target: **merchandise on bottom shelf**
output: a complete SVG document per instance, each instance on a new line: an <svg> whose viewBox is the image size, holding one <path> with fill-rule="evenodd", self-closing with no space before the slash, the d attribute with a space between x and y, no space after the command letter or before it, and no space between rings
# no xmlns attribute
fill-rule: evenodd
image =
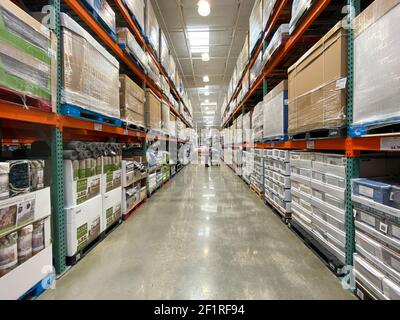
<svg viewBox="0 0 400 320"><path fill-rule="evenodd" d="M142 200L141 197L141 182L139 181L126 188L123 189L122 198L122 213L124 216L129 214L132 209ZM146 196L147 198L147 193Z"/></svg>
<svg viewBox="0 0 400 320"><path fill-rule="evenodd" d="M105 231L113 225L119 220L121 219L122 213L122 188L120 187L108 192L103 195L103 207L102 205L103 210L101 220L101 232Z"/></svg>
<svg viewBox="0 0 400 320"><path fill-rule="evenodd" d="M104 114L113 117L120 118L119 99L119 62L101 46L93 37L68 15L61 13L61 27L63 51L63 73L62 103Z"/></svg>
<svg viewBox="0 0 400 320"><path fill-rule="evenodd" d="M154 191L157 187L157 175L156 173L152 173L151 175L150 173L148 177L149 181L149 192L151 193L155 192Z"/></svg>
<svg viewBox="0 0 400 320"><path fill-rule="evenodd" d="M264 170L264 184L266 200L278 209L280 213L286 215L291 213L291 189L290 172L289 151L283 150L270 149L265 151Z"/></svg>
<svg viewBox="0 0 400 320"><path fill-rule="evenodd" d="M354 125L353 134L357 136L366 134L369 127L373 128L400 122L400 115L398 103L400 95L399 89L400 83L400 34L397 28L391 28L397 24L397 20L400 14L400 0L394 0L390 1L376 0L368 8L355 18L354 25L354 69Z"/></svg>
<svg viewBox="0 0 400 320"><path fill-rule="evenodd" d="M383 299L400 300L400 209L398 205L398 185L399 177L396 182L386 179L353 179L353 187L352 198L354 206L356 233L356 251L355 258L356 280L369 290L377 299Z"/></svg>
<svg viewBox="0 0 400 320"><path fill-rule="evenodd" d="M292 5L292 9L290 25L290 33L291 35L296 28L298 24L298 23L302 17L307 11L311 6L312 2L312 0L294 0Z"/></svg>
<svg viewBox="0 0 400 320"><path fill-rule="evenodd" d="M324 130L327 138L333 135L328 130L337 131L345 126L347 87L347 36L348 32L343 28L340 22L334 27L304 55L292 66L288 70L289 121L289 134L292 135L304 133L317 130Z"/></svg>
<svg viewBox="0 0 400 320"><path fill-rule="evenodd" d="M45 111L51 111L56 94L56 88L57 82L55 78L56 58L56 39L48 29L10 1L2 1L0 4L0 18L1 22L0 31L1 35L0 44L0 86L2 90L3 96L10 91L13 97L15 92L17 97L25 98L17 103L22 103L28 97L36 99L40 101L37 105Z"/></svg>
<svg viewBox="0 0 400 320"><path fill-rule="evenodd" d="M155 13L152 5L150 0L146 0L145 11L145 34L147 38L147 40L151 45L157 57L159 57L159 35L160 29L156 14Z"/></svg>
<svg viewBox="0 0 400 320"><path fill-rule="evenodd" d="M345 245L346 241L345 228L345 198L346 160L344 156L340 155L306 152L290 152L291 179L292 217L298 223L325 248L338 258L341 263L345 263Z"/></svg>

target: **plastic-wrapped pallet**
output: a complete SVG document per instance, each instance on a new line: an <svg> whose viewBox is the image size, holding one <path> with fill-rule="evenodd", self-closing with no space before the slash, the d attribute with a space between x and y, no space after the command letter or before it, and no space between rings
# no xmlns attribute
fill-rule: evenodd
<svg viewBox="0 0 400 320"><path fill-rule="evenodd" d="M120 75L120 106L121 118L128 122L135 124L139 126L145 127L145 115L144 111L145 95L145 91L136 84L126 75Z"/></svg>
<svg viewBox="0 0 400 320"><path fill-rule="evenodd" d="M310 7L312 3L312 0L294 0L292 6L292 12L290 24L290 34L292 34L294 30L295 30L298 23L304 14Z"/></svg>
<svg viewBox="0 0 400 320"><path fill-rule="evenodd" d="M263 136L264 138L277 139L282 140L286 138L288 130L288 102L287 81L285 80L277 86L264 97L265 106L264 113L264 129Z"/></svg>
<svg viewBox="0 0 400 320"><path fill-rule="evenodd" d="M147 69L148 67L148 57L147 55L142 48L137 42L135 38L132 34L128 28L119 28L118 27L117 32L118 41L120 45L125 47L127 51L133 55L143 67L143 68Z"/></svg>
<svg viewBox="0 0 400 320"><path fill-rule="evenodd" d="M76 22L66 14L61 13L61 23L63 50L63 67L64 73L63 77L62 100L63 103L78 106L93 111L120 118L119 101L119 62L110 54L86 31Z"/></svg>
<svg viewBox="0 0 400 320"><path fill-rule="evenodd" d="M252 112L249 112L244 115L243 116L243 142L246 143L250 143L252 142L251 138L252 134Z"/></svg>
<svg viewBox="0 0 400 320"><path fill-rule="evenodd" d="M243 170L242 175L244 180L245 180L249 185L251 181L251 177L253 173L254 167L254 153L251 149L250 151L243 151Z"/></svg>
<svg viewBox="0 0 400 320"><path fill-rule="evenodd" d="M289 134L295 134L324 129L339 129L345 126L347 95L346 85L347 79L347 36L348 32L343 28L341 23L339 23L333 28L288 70L289 118Z"/></svg>
<svg viewBox="0 0 400 320"><path fill-rule="evenodd" d="M254 142L263 138L264 132L263 134L264 124L264 117L265 103L266 102L262 101L258 103L254 109L252 116L252 125L253 135L252 142Z"/></svg>
<svg viewBox="0 0 400 320"><path fill-rule="evenodd" d="M2 1L0 4L0 19L2 22L0 26L0 32L2 35L0 41L0 86L6 90L17 93L20 97L32 97L41 101L41 105L48 111L51 111L55 101L56 83L56 40L54 35L44 26L22 10L10 1Z"/></svg>
<svg viewBox="0 0 400 320"><path fill-rule="evenodd" d="M277 0L263 0L263 27L265 30L268 23L275 6L275 5L277 2Z"/></svg>
<svg viewBox="0 0 400 320"><path fill-rule="evenodd" d="M394 0L389 1L381 0L377 0L355 19L354 66L355 64L354 95L354 123L362 129L364 125L373 125L397 123L400 121L400 111L398 102L400 97L400 34L397 29L392 26L397 24L398 18L400 14L400 0Z"/></svg>
<svg viewBox="0 0 400 320"><path fill-rule="evenodd" d="M153 59L151 57L149 53L147 53L148 70L147 68L148 75L154 82L158 87L161 87L161 78L159 70Z"/></svg>
<svg viewBox="0 0 400 320"><path fill-rule="evenodd" d="M164 132L165 133L169 135L170 133L170 112L169 105L164 101L162 101L161 108L161 115L162 129Z"/></svg>
<svg viewBox="0 0 400 320"><path fill-rule="evenodd" d="M157 56L159 57L160 52L159 51L159 35L160 29L158 21L152 5L150 0L146 0L145 13L145 34L147 38L147 39L152 46Z"/></svg>
<svg viewBox="0 0 400 320"><path fill-rule="evenodd" d="M263 55L262 50L261 50L255 61L255 62L250 71L250 76L249 74L250 80L250 86L252 86L256 80L261 74L263 67L264 63L263 62Z"/></svg>
<svg viewBox="0 0 400 320"><path fill-rule="evenodd" d="M116 20L115 13L107 2L106 0L86 0L86 1L109 28L115 33L116 31Z"/></svg>
<svg viewBox="0 0 400 320"><path fill-rule="evenodd" d="M290 172L289 151L285 150L270 149L265 151L264 172L264 181L265 197L267 201L286 217L291 213L291 189Z"/></svg>
<svg viewBox="0 0 400 320"><path fill-rule="evenodd" d="M169 52L168 43L165 35L163 31L160 31L160 39L159 43L160 49L159 47L160 57L160 61L165 70L169 70L170 69L169 65L170 63Z"/></svg>
<svg viewBox="0 0 400 320"><path fill-rule="evenodd" d="M134 17L142 31L144 32L145 28L145 5L144 0L124 0L125 5L127 6L131 13Z"/></svg>
<svg viewBox="0 0 400 320"><path fill-rule="evenodd" d="M281 46L286 40L289 36L289 25L287 24L282 24L275 33L267 47L263 55L263 63L266 64L273 55Z"/></svg>
<svg viewBox="0 0 400 320"><path fill-rule="evenodd" d="M324 247L337 257L340 262L345 263L345 246L346 240L345 227L346 162L344 156L340 155L306 152L290 152L291 178L292 210L292 217L299 225L319 242Z"/></svg>
<svg viewBox="0 0 400 320"><path fill-rule="evenodd" d="M263 25L263 21L262 20L263 16L262 7L262 0L256 0L250 16L249 25L249 53L251 54L257 43L263 31L262 29Z"/></svg>

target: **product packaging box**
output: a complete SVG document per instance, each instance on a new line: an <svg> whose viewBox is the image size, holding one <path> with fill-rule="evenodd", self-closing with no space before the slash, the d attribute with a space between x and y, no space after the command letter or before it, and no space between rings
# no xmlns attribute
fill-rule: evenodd
<svg viewBox="0 0 400 320"><path fill-rule="evenodd" d="M106 0L86 0L86 2L96 13L105 24L109 27L111 31L115 33L116 31L116 20L115 13L107 2Z"/></svg>
<svg viewBox="0 0 400 320"><path fill-rule="evenodd" d="M264 138L281 138L287 135L288 125L288 100L287 102L288 94L287 90L288 86L286 79L268 93L264 98L265 105L264 118L264 132L263 134Z"/></svg>
<svg viewBox="0 0 400 320"><path fill-rule="evenodd" d="M169 135L171 130L170 127L170 110L169 105L165 102L163 101L161 105L161 111L162 128L163 132Z"/></svg>
<svg viewBox="0 0 400 320"><path fill-rule="evenodd" d="M400 0L376 0L364 11L355 19L354 26L354 118L355 125L389 123L400 122L400 110L398 102L400 98L400 34L397 28L392 27L397 24L400 13Z"/></svg>
<svg viewBox="0 0 400 320"><path fill-rule="evenodd" d="M6 93L10 92L19 96L34 98L38 103L36 104L46 111L54 111L55 105L57 83L56 78L57 65L56 60L56 36L47 28L13 3L7 0L0 0L0 86ZM17 98L16 102L21 103Z"/></svg>
<svg viewBox="0 0 400 320"><path fill-rule="evenodd" d="M314 130L321 129L340 128L345 126L346 105L347 89L346 91L347 73L347 30L343 29L341 23L339 23L332 29L289 69L288 73L289 117L289 134L303 133Z"/></svg>
<svg viewBox="0 0 400 320"><path fill-rule="evenodd" d="M156 14L155 13L152 5L150 0L146 0L145 9L145 34L147 38L147 39L153 48L155 53L157 57L160 57L159 46L159 35L160 29Z"/></svg>
<svg viewBox="0 0 400 320"><path fill-rule="evenodd" d="M149 129L156 130L161 130L162 126L161 111L161 102L160 100L151 90L147 89L146 92L146 108L147 122L147 126Z"/></svg>
<svg viewBox="0 0 400 320"><path fill-rule="evenodd" d="M104 194L103 197L103 204L102 208L103 208L101 220L101 232L105 231L121 218L122 214L121 208L122 196L122 188L120 187Z"/></svg>
<svg viewBox="0 0 400 320"><path fill-rule="evenodd" d="M120 117L119 98L119 62L110 54L86 31L68 15L61 13L61 26L63 50L63 68L64 72L62 80L62 103L77 106L92 111L118 118Z"/></svg>
<svg viewBox="0 0 400 320"><path fill-rule="evenodd" d="M145 114L144 110L145 98L145 91L136 84L126 75L120 75L120 106L121 118L127 121L142 127L145 127Z"/></svg>
<svg viewBox="0 0 400 320"><path fill-rule="evenodd" d="M312 2L312 0L294 0L292 4L292 11L290 25L290 34L292 34L296 28L298 24L298 23L303 16L308 10L311 6Z"/></svg>
<svg viewBox="0 0 400 320"><path fill-rule="evenodd" d="M66 253L67 257L71 257L84 248L93 241L100 235L101 231L102 200L102 195L98 195L79 205L64 209L66 224Z"/></svg>

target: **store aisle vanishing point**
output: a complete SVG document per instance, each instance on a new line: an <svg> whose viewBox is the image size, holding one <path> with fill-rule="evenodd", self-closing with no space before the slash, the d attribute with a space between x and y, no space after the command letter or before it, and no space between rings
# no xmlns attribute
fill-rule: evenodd
<svg viewBox="0 0 400 320"><path fill-rule="evenodd" d="M191 165L148 200L127 222L123 224L58 281L54 290L49 290L40 298L45 299L353 299L352 295L341 287L340 283L314 253L306 247L254 193L226 166L207 168Z"/></svg>

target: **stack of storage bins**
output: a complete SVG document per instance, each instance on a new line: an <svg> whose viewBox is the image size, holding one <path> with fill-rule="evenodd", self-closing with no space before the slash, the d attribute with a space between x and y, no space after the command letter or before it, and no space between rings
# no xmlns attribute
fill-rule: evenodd
<svg viewBox="0 0 400 320"><path fill-rule="evenodd" d="M266 151L266 157L264 163L264 177L265 197L268 202L273 206L285 217L290 217L291 209L291 193L290 186L291 188L290 173L289 151L285 150L270 149Z"/></svg>
<svg viewBox="0 0 400 320"><path fill-rule="evenodd" d="M82 27L66 14L61 13L61 25L63 52L63 66L64 74L63 76L62 103L101 113L113 117L120 118L119 95L119 62L110 54L86 31Z"/></svg>
<svg viewBox="0 0 400 320"><path fill-rule="evenodd" d="M353 180L353 200L355 216L356 234L356 253L354 258L356 273L356 280L366 287L380 299L387 299L400 300L400 219L400 180L398 177L394 180L390 178L384 179L367 179L365 178Z"/></svg>
<svg viewBox="0 0 400 320"><path fill-rule="evenodd" d="M264 97L265 106L264 113L264 125L263 138L266 138L270 140L279 140L283 141L287 139L288 121L288 102L287 81L285 80L277 86Z"/></svg>
<svg viewBox="0 0 400 320"><path fill-rule="evenodd" d="M264 151L263 149L254 149L254 168L253 173L250 179L252 187L261 194L263 194L264 190L264 176L263 172L264 166L264 160L265 156Z"/></svg>
<svg viewBox="0 0 400 320"><path fill-rule="evenodd" d="M292 217L300 226L317 240L325 248L338 258L339 262L345 263L345 205L346 183L346 160L344 156L340 155L327 154L307 152L291 152L290 156L291 174L292 212Z"/></svg>
<svg viewBox="0 0 400 320"><path fill-rule="evenodd" d="M46 28L12 3L8 2L6 7L0 3L0 18L2 22L0 28L0 74L0 87L2 91L16 93L17 97L32 98L41 101L38 105L44 111L52 111L54 103L56 86L56 37Z"/></svg>

